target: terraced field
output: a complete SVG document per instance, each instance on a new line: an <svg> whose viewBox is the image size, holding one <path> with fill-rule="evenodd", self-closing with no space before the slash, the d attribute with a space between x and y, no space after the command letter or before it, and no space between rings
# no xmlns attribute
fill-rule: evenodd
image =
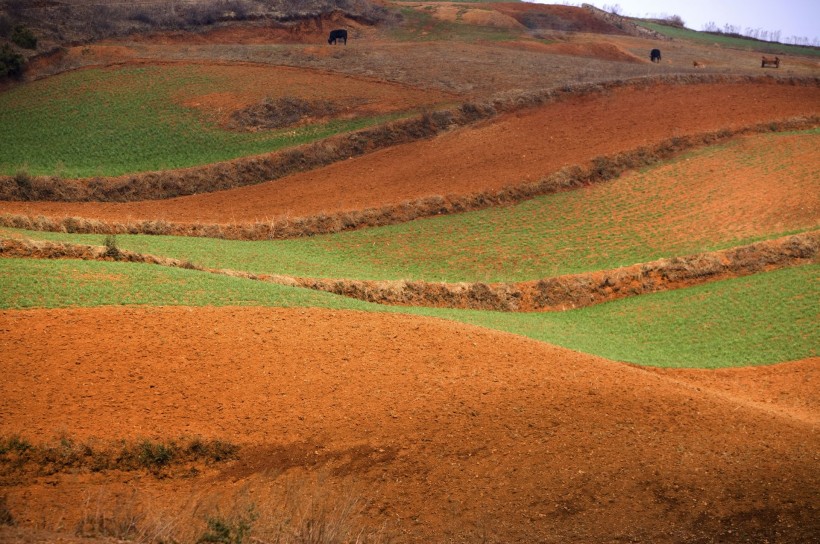
<svg viewBox="0 0 820 544"><path fill-rule="evenodd" d="M766 78L739 66L757 53L689 41L662 42L671 64L653 67L641 52L659 44L658 39L625 35L582 8L507 3L395 3L405 22L385 29L350 20L353 37L345 49L315 45L324 34L305 21L289 30L246 25L190 36L129 37L68 51L38 74L84 59L90 66L0 90L0 183L22 198L0 202L0 542L388 542L811 542L820 531L817 519L818 451L820 158L816 61L793 50L780 77ZM237 188L159 200L73 202L24 198L34 184L164 184L174 176L224 176L289 153L296 169ZM286 129L239 130L228 126L233 112L283 96L340 106ZM561 85L545 90L522 74L516 91L509 79L525 64L555 64ZM724 59L705 76L693 76L681 59L695 54ZM357 130L384 128L382 141L368 144ZM580 76L578 58L608 70ZM514 61L496 65L473 55L479 50ZM354 157L334 155L346 142L356 142ZM548 26L580 25L581 33ZM312 153L330 157L319 167Z"/></svg>

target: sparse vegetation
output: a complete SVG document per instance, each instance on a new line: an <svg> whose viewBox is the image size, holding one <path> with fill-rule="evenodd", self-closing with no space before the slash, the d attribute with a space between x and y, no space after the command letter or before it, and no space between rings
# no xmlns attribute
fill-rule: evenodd
<svg viewBox="0 0 820 544"><path fill-rule="evenodd" d="M218 516L209 516L206 521L208 530L197 539L197 544L206 544L210 543L219 544L244 544L250 535L254 522L258 519L259 515L252 505L247 511L235 517L229 518Z"/></svg>
<svg viewBox="0 0 820 544"><path fill-rule="evenodd" d="M329 16L337 11L366 24L389 23L395 20L393 13L382 5L365 0L346 1L322 0L301 0L297 1L273 0L262 2L255 0L200 0L196 2L142 2L137 4L123 3L105 4L81 2L74 2L52 6L48 4L32 6L24 0L5 0L5 8L15 21L23 21L44 33L50 38L61 42L97 40L137 32L149 32L159 30L195 30L217 24L250 20L266 20L280 24L286 24Z"/></svg>
<svg viewBox="0 0 820 544"><path fill-rule="evenodd" d="M173 470L181 472L196 470L196 464L210 464L228 461L236 458L239 447L221 440L204 440L200 438L185 438L173 441L155 441L149 440L109 442L93 441L79 442L68 437L62 437L55 443L34 444L17 436L0 438L0 479L4 481L15 481L25 475L49 475L79 470L97 472L113 470L124 471L146 470L155 475L162 476Z"/></svg>
<svg viewBox="0 0 820 544"><path fill-rule="evenodd" d="M230 127L246 130L271 129L278 129L298 124L305 119L320 119L333 116L338 113L339 107L331 101L322 100L318 101L310 101L296 97L287 96L276 98L267 98L262 102L234 112L231 116Z"/></svg>
<svg viewBox="0 0 820 544"><path fill-rule="evenodd" d="M24 49L36 49L38 41L35 35L28 27L21 25L17 25L12 32L10 38L15 44Z"/></svg>
<svg viewBox="0 0 820 544"><path fill-rule="evenodd" d="M15 522L14 517L8 506L7 497L6 495L0 495L0 526L14 526Z"/></svg>
<svg viewBox="0 0 820 544"><path fill-rule="evenodd" d="M17 76L21 74L26 61L23 56L16 52L7 44L0 44L0 81L4 78Z"/></svg>

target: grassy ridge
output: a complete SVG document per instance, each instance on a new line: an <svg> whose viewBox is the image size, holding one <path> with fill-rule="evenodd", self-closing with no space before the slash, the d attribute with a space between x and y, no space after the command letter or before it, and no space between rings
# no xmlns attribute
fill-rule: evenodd
<svg viewBox="0 0 820 544"><path fill-rule="evenodd" d="M409 313L453 320L518 334L621 361L656 366L712 368L773 363L817 355L820 336L816 302L820 297L820 265L809 265L704 285L692 288L636 297L569 312L524 314L378 306L333 295L181 269L170 269L138 264L77 261L43 261L24 259L0 259L0 308L45 308L128 304L135 305L255 305L281 307L316 307Z"/></svg>
<svg viewBox="0 0 820 544"><path fill-rule="evenodd" d="M387 116L332 122L289 129L248 133L225 131L201 111L175 103L177 93L207 93L225 91L227 82L197 66L172 65L80 70L24 85L0 94L0 174L13 174L20 170L36 175L57 175L68 178L117 175L135 172L178 168L227 160L237 157L258 154L304 143L386 121Z"/></svg>
<svg viewBox="0 0 820 544"><path fill-rule="evenodd" d="M779 184L795 194L806 194L798 203L809 210L820 191L820 176L813 161L804 158L820 145L820 129L799 133L755 136L685 154L676 160L585 189L545 196L514 206L421 220L393 226L286 241L246 242L192 238L121 235L116 238L123 249L187 260L206 267L311 277L362 279L414 279L430 281L512 282L612 268L663 258L728 248L817 228L817 217L778 208L780 201L762 208L745 208L756 196L750 192L749 176L765 180L767 186ZM31 238L101 245L103 236L21 231ZM721 183L715 183L713 168L719 162ZM727 181L733 176L742 181L733 185ZM716 202L725 207L716 211Z"/></svg>
<svg viewBox="0 0 820 544"><path fill-rule="evenodd" d="M717 44L722 46L756 51L773 54L787 54L816 57L820 55L820 49L808 47L804 47L737 37L729 35L707 33L684 28L679 28L638 19L632 19L636 24L648 28L666 36L676 39L681 39L711 45Z"/></svg>

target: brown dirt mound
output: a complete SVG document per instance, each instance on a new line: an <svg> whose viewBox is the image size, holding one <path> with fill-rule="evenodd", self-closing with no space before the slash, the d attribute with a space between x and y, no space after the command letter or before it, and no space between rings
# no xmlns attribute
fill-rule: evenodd
<svg viewBox="0 0 820 544"><path fill-rule="evenodd" d="M760 83L716 84L629 86L587 96L571 98L537 108L507 114L496 121L447 133L436 138L401 145L304 173L294 174L272 182L225 191L167 200L118 204L100 203L0 202L0 212L57 217L74 216L124 223L130 220L162 220L170 222L212 224L267 222L276 217L302 217L395 205L435 195L443 196L491 191L535 181L566 166L587 164L592 158L632 150L674 137L736 128L798 116L816 116L820 91L818 87Z"/></svg>
<svg viewBox="0 0 820 544"><path fill-rule="evenodd" d="M523 26L514 18L492 9L481 7L466 6L462 4L452 4L446 3L441 5L426 5L425 8L429 7L433 8L432 15L437 19L450 22L460 22L473 25L512 29L523 29Z"/></svg>
<svg viewBox="0 0 820 544"><path fill-rule="evenodd" d="M91 507L107 514L114 504L104 499L119 491L144 505L177 513L204 504L208 495L243 497L260 505L299 479L323 481L325 497L347 488L363 490L369 502L361 523L377 528L383 525L396 542L446 541L453 542L706 542L810 542L819 531L816 503L820 415L811 395L817 390L820 358L762 369L684 374L623 365L503 333L420 317L300 309L218 308L100 308L0 312L0 333L4 347L0 388L0 434L20 433L30 441L50 441L61 431L78 439L174 438L188 434L244 444L237 463L183 479L109 473L57 475L4 488L10 510L22 526L69 527Z"/></svg>

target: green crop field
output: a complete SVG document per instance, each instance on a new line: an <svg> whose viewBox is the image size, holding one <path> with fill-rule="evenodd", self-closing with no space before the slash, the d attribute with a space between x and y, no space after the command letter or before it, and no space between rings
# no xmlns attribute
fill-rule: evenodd
<svg viewBox="0 0 820 544"><path fill-rule="evenodd" d="M810 199L820 193L820 174L800 159L820 145L820 131L815 130L792 134L766 134L705 148L639 172L633 172L610 182L579 190L544 196L515 206L495 208L477 212L432 218L393 226L295 240L250 242L192 238L121 235L116 238L121 249L187 260L206 267L310 277L361 279L408 279L434 281L510 282L614 268L663 258L717 250L816 229L817 216L778 208L784 201L755 203L752 179L765 180L765 192L775 183L798 194L804 193L797 205L811 210ZM21 231L29 238L102 245L103 236ZM720 179L710 170L720 163ZM734 175L740 183L727 183Z"/></svg>
<svg viewBox="0 0 820 544"><path fill-rule="evenodd" d="M410 313L454 320L521 335L617 360L656 366L710 368L763 364L816 356L820 331L816 303L820 296L820 265L809 265L673 291L635 297L581 309L556 313L515 313L378 306L334 295L199 272L141 264L58 260L0 259L0 308L7 309L118 305L254 305L284 307L314 307Z"/></svg>
<svg viewBox="0 0 820 544"><path fill-rule="evenodd" d="M178 168L222 161L297 145L384 122L397 114L330 122L286 129L254 132L236 132L221 128L216 121L198 109L180 104L176 97L180 92L205 94L229 90L235 84L196 65L171 65L167 66L133 66L110 69L91 69L75 71L13 88L0 94L0 174L14 174L21 171L36 175L56 175L69 178L117 175L136 172Z"/></svg>

